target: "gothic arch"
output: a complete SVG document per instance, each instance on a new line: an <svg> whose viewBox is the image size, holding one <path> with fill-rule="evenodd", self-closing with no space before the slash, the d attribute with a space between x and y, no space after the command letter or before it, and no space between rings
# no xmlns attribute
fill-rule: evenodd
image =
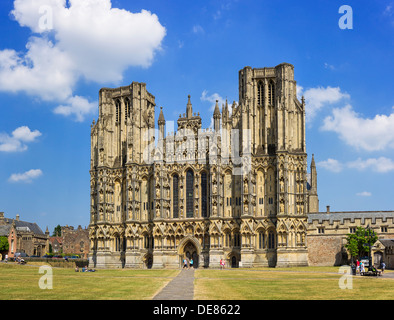
<svg viewBox="0 0 394 320"><path fill-rule="evenodd" d="M195 246L198 255L201 255L201 246L198 240L198 239L191 235L187 235L179 242L178 249L178 254L181 255L183 254L184 249L186 245L190 242Z"/></svg>

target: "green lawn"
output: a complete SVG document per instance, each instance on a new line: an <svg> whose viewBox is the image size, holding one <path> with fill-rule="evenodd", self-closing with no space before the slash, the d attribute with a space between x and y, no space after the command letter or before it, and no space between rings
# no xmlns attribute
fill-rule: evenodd
<svg viewBox="0 0 394 320"><path fill-rule="evenodd" d="M354 300L361 299L365 300L376 299L386 300L394 299L394 279L390 278L374 277L362 277L360 276L352 277L352 289L341 289L339 285L339 280L343 274L338 272L339 267L306 267L302 268L276 269L251 269L221 270L198 270L195 274L195 284L194 299L221 300L227 299L232 300L300 300L337 300L350 299Z"/></svg>
<svg viewBox="0 0 394 320"><path fill-rule="evenodd" d="M372 277L365 277L357 276L352 278L353 289L340 289L338 281L343 274L338 273L339 267L306 267L302 268L274 269L270 268L254 269L231 269L223 270L199 269L195 271L194 299L199 300L294 300L301 299L305 300L372 299L390 300L394 298L394 278ZM52 268L53 274L53 289L40 289L39 284L40 278L45 275L39 273L39 267L30 265L21 266L14 263L0 263L0 300L10 299L37 300L96 300L105 299L150 300L170 281L178 274L181 270L135 270L131 269L99 270L95 272L76 272L72 269L60 268Z"/></svg>
<svg viewBox="0 0 394 320"><path fill-rule="evenodd" d="M53 268L53 289L40 289L39 284L39 279L47 274L39 274L39 267L26 265L23 266L12 263L0 263L0 300L9 299L38 300L71 300L76 299L81 300L118 299L137 300L150 299L180 272L177 270L132 270L128 269L114 270L100 270L96 272L75 272L74 269L58 268Z"/></svg>

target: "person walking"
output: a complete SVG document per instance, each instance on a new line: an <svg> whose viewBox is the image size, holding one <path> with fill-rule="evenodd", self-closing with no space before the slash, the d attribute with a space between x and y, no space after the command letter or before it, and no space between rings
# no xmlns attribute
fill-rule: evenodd
<svg viewBox="0 0 394 320"><path fill-rule="evenodd" d="M190 267L193 268L193 260L191 257L190 263ZM189 267L189 269L190 269L190 268Z"/></svg>
<svg viewBox="0 0 394 320"><path fill-rule="evenodd" d="M384 273L385 267L386 266L384 262L385 261L382 261L381 266L381 274L383 274Z"/></svg>

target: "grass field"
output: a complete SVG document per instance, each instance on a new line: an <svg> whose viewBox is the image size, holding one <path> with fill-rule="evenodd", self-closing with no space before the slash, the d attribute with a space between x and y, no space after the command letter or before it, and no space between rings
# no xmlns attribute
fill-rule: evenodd
<svg viewBox="0 0 394 320"><path fill-rule="evenodd" d="M113 299L142 300L150 299L180 272L177 270L132 270L128 269L114 270L101 270L97 272L75 272L74 269L58 268L52 268L53 276L52 289L40 289L39 284L40 278L46 275L46 273L40 274L38 266L8 264L0 263L0 300L12 300L16 299L29 300L109 300Z"/></svg>
<svg viewBox="0 0 394 320"><path fill-rule="evenodd" d="M356 300L360 299L365 300L375 299L384 300L389 300L394 299L394 278L370 277L362 277L360 276L352 277L351 281L352 289L341 289L339 285L339 280L344 274L339 272L339 267L305 267L301 268L277 269L265 269L207 270L197 270L195 276L195 284L194 299L223 300L223 299L236 300L340 300L347 299ZM348 281L344 284L350 284Z"/></svg>
<svg viewBox="0 0 394 320"><path fill-rule="evenodd" d="M352 278L352 289L339 289L339 279L343 274L338 273L338 267L306 267L302 268L276 269L234 269L222 270L200 269L195 270L194 291L194 300L299 300L314 300L371 299L390 300L394 299L394 278L380 277L364 277L358 276ZM44 274L39 273L39 266L27 265L23 266L12 263L0 263L0 300L102 300L150 300L169 282L178 274L181 270L132 270L128 269L108 270L100 270L94 273L86 272L76 272L72 269L52 268L53 276L53 289L40 289L39 284L40 279Z"/></svg>

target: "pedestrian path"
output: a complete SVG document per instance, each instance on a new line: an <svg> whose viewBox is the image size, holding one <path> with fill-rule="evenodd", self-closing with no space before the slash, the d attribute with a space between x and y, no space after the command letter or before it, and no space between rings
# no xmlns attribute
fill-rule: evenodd
<svg viewBox="0 0 394 320"><path fill-rule="evenodd" d="M159 292L152 300L193 300L194 294L194 269L192 268L190 269L182 269L180 273Z"/></svg>

